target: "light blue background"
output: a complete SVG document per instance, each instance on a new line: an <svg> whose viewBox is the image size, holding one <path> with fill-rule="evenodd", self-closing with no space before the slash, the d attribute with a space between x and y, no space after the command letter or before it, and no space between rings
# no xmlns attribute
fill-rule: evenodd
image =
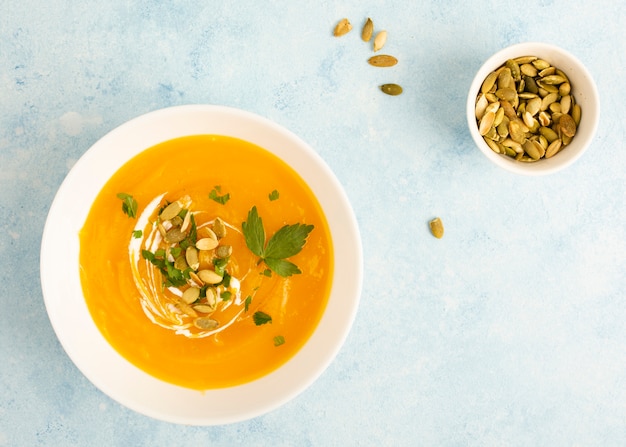
<svg viewBox="0 0 626 447"><path fill-rule="evenodd" d="M625 107L626 3L616 0L586 2L531 0L523 2L477 1L263 1L35 1L3 2L0 8L0 338L0 446L258 445L293 446L539 446L626 445L626 222ZM280 409L249 421L221 427L184 427L154 420L122 407L95 388L72 364L56 338L45 311L39 280L39 248L47 212L59 185L78 158L104 134L131 118L159 108L195 102L233 106L263 115L297 133L323 157L342 183L352 203L362 233L365 271L362 299L354 326L337 359L312 387ZM566 171L543 178L520 177L496 168L474 147L466 127L464 107L470 81L482 62L498 49L526 40L556 44L575 54L591 71L600 91L602 112L598 133L589 151ZM361 25L368 16L390 35L384 52L398 56L398 66L378 70L366 64L373 51L359 38ZM427 221L441 215L447 231L442 241L430 236ZM356 29L338 40L331 29L343 16L351 19ZM399 82L406 91L399 97L384 96L376 87L385 82Z"/></svg>

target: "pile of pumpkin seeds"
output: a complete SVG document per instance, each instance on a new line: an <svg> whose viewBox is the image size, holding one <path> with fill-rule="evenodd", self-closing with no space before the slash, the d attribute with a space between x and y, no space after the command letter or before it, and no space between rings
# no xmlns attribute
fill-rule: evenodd
<svg viewBox="0 0 626 447"><path fill-rule="evenodd" d="M183 278L182 283L176 285L181 294L175 304L181 312L193 319L193 324L200 330L211 330L218 327L219 323L209 316L217 309L218 301L226 301L231 296L230 285L230 276L226 269L232 253L232 246L223 244L222 240L226 234L226 224L217 216L210 225L197 227L190 206L190 201L187 197L168 204L159 212L156 225L162 237L164 248L163 262L173 263L166 271L180 272L176 276Z"/></svg>
<svg viewBox="0 0 626 447"><path fill-rule="evenodd" d="M523 162L533 162L545 158L551 158L569 144L575 135L581 119L581 108L575 101L569 79L563 71L553 66L547 61L534 56L525 56L508 60L501 66L486 77L476 98L475 114L479 132L489 147L496 153L508 156Z"/></svg>

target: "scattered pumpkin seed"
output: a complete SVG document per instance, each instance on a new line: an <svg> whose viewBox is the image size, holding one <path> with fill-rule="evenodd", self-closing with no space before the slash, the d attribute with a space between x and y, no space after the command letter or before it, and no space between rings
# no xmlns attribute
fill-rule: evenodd
<svg viewBox="0 0 626 447"><path fill-rule="evenodd" d="M368 61L369 64L376 67L388 67L395 66L398 62L397 58L393 56L389 55L377 55L369 58Z"/></svg>
<svg viewBox="0 0 626 447"><path fill-rule="evenodd" d="M352 30L352 26L350 22L347 18L342 18L337 24L334 30L334 36L337 37L343 36Z"/></svg>
<svg viewBox="0 0 626 447"><path fill-rule="evenodd" d="M440 239L443 237L444 233L444 229L443 224L440 218L436 217L429 222L429 225L432 235L437 238Z"/></svg>
<svg viewBox="0 0 626 447"><path fill-rule="evenodd" d="M374 40L373 48L374 52L376 52L383 48L386 42L387 38L387 31L383 30L379 32L378 32Z"/></svg>
<svg viewBox="0 0 626 447"><path fill-rule="evenodd" d="M219 323L215 320L211 318L205 317L199 317L194 319L194 324L198 329L205 330L209 330L216 329L219 325Z"/></svg>
<svg viewBox="0 0 626 447"><path fill-rule="evenodd" d="M403 91L402 87L401 86L397 84L390 83L388 84L384 84L380 86L380 89L385 93L389 95L395 96L400 95Z"/></svg>
<svg viewBox="0 0 626 447"><path fill-rule="evenodd" d="M373 34L373 31L374 27L372 19L368 17L363 27L361 36L363 41L368 42L369 42Z"/></svg>

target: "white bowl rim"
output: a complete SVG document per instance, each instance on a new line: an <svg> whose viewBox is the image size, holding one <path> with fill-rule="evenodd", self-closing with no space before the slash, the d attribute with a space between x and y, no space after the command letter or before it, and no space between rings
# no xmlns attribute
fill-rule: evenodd
<svg viewBox="0 0 626 447"><path fill-rule="evenodd" d="M75 365L97 388L119 403L139 413L168 422L190 425L221 425L250 419L274 410L297 396L312 384L329 366L344 343L355 318L361 294L363 267L361 241L357 222L345 191L329 167L313 149L293 133L270 120L250 112L224 106L198 104L172 107L153 111L137 117L112 130L90 147L71 169L62 183L51 205L43 232L40 257L40 275L45 305L53 328L62 346ZM82 294L78 272L78 232L97 193L112 174L129 158L158 143L181 135L212 134L233 136L256 144L275 154L292 166L312 189L324 211L332 234L335 256L335 274L326 310L313 335L294 357L277 370L257 380L239 386L202 392L173 385L154 378L128 362L112 348L100 333L90 316Z"/></svg>
<svg viewBox="0 0 626 447"><path fill-rule="evenodd" d="M600 107L598 90L596 84L587 68L578 58L563 48L547 43L531 41L513 44L498 51L487 59L479 69L471 83L466 104L466 114L468 127L473 140L479 149L486 157L497 165L511 172L529 176L537 176L551 174L568 167L580 158L590 145L597 131L600 113ZM571 144L564 150L550 159L544 159L535 163L528 163L518 162L493 152L482 139L478 132L474 114L476 97L487 74L503 64L507 59L527 55L538 56L544 58L565 72L572 82L575 98L580 104L584 103L582 120L578 131ZM580 84L584 84L584 89L579 88Z"/></svg>

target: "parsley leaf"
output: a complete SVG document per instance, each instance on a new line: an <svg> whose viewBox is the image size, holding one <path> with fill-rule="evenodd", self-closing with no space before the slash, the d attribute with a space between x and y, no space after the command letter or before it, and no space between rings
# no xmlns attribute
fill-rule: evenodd
<svg viewBox="0 0 626 447"><path fill-rule="evenodd" d="M269 195L269 200L272 201L277 200L279 197L279 192L277 190L273 190Z"/></svg>
<svg viewBox="0 0 626 447"><path fill-rule="evenodd" d="M274 346L278 347L279 346L285 343L285 339L284 336L280 335L276 336L275 336L273 340L274 340Z"/></svg>
<svg viewBox="0 0 626 447"><path fill-rule="evenodd" d="M313 229L313 225L297 224L283 226L273 235L268 242L265 251L265 258L277 258L284 259L296 255L302 250L309 232Z"/></svg>
<svg viewBox="0 0 626 447"><path fill-rule="evenodd" d="M265 233L262 220L258 215L256 207L253 207L248 214L247 221L241 224L246 244L251 251L256 255L260 257L264 257Z"/></svg>
<svg viewBox="0 0 626 447"><path fill-rule="evenodd" d="M254 322L257 326L272 322L272 317L269 315L261 311L258 311L253 314L253 318Z"/></svg>
<svg viewBox="0 0 626 447"><path fill-rule="evenodd" d="M280 276L284 277L288 277L293 275L302 273L296 265L291 262L284 259L270 258L265 258L264 260L266 264L270 267L270 269ZM270 274L265 276L271 276Z"/></svg>
<svg viewBox="0 0 626 447"><path fill-rule="evenodd" d="M165 250L160 249L153 253L147 250L142 250L142 256L160 270L165 279L163 284L167 287L173 286L174 287L179 287L185 285L189 276L190 268L182 271L174 267L174 263L168 261L165 256Z"/></svg>
<svg viewBox="0 0 626 447"><path fill-rule="evenodd" d="M126 214L131 218L135 218L136 216L138 205L136 201L131 194L123 193L118 193L117 196L122 202L122 211Z"/></svg>
<svg viewBox="0 0 626 447"><path fill-rule="evenodd" d="M248 295L245 300L245 302L244 311L247 312L251 303L252 299L252 296Z"/></svg>
<svg viewBox="0 0 626 447"><path fill-rule="evenodd" d="M226 204L230 198L230 194L228 193L221 195L220 196L221 190L221 186L217 185L210 191L209 196L209 198L222 205Z"/></svg>
<svg viewBox="0 0 626 447"><path fill-rule="evenodd" d="M136 230L132 232L132 236L137 239L141 238L143 234L142 230Z"/></svg>
<svg viewBox="0 0 626 447"><path fill-rule="evenodd" d="M305 244L307 236L314 229L313 225L300 224L286 225L279 229L265 244L265 232L262 221L255 206L249 211L247 221L242 223L242 228L246 244L253 253L261 258L271 270L281 276L285 277L301 273L297 266L286 259L299 253Z"/></svg>

